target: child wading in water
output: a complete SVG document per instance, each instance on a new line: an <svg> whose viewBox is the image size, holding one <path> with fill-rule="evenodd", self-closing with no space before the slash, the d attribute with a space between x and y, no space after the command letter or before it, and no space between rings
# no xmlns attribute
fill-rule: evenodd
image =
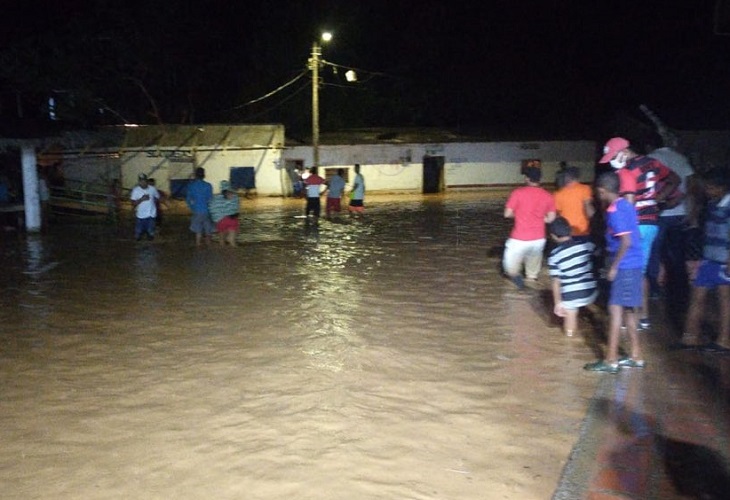
<svg viewBox="0 0 730 500"><path fill-rule="evenodd" d="M596 188L599 197L603 203L608 205L606 209L606 239L609 262L607 278L611 285L608 305L610 322L609 326L608 343L605 359L584 365L584 370L617 373L620 367L644 368L645 363L642 357L637 328L636 310L642 305L643 255L636 210L632 204L619 195L619 176L614 172L608 172L599 177ZM631 347L631 357L619 359L619 346L622 322L626 325Z"/></svg>
<svg viewBox="0 0 730 500"><path fill-rule="evenodd" d="M592 255L595 248L594 244L588 241L576 241L571 236L571 227L567 219L558 216L549 226L550 237L558 244L551 252L548 258L548 265L551 278L554 303L554 314L564 319L564 331L567 336L573 336L577 330L578 314L580 308L594 303L597 297L598 292L592 264Z"/></svg>

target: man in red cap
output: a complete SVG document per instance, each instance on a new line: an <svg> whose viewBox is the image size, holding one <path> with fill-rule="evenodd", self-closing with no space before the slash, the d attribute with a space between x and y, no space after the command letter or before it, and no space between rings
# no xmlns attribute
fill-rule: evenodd
<svg viewBox="0 0 730 500"><path fill-rule="evenodd" d="M654 240L658 232L658 218L661 211L660 207L670 195L675 192L682 181L677 174L657 160L648 156L640 155L631 149L629 141L621 137L613 137L605 144L602 157L598 162L603 164L608 163L617 171L620 181L620 195L624 197L635 206L638 216L639 228L642 240L644 281L643 288L643 304L638 327L645 329L650 328L650 322L648 318L648 294L649 282L646 274L650 255Z"/></svg>

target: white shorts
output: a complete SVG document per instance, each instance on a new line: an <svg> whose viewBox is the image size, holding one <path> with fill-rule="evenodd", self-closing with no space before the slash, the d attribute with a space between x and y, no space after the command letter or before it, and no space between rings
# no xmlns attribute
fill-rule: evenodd
<svg viewBox="0 0 730 500"><path fill-rule="evenodd" d="M521 275L523 264L525 268L525 274L528 279L537 279L542 266L543 253L547 239L532 240L528 241L510 238L506 241L503 259L503 266L505 273L511 276Z"/></svg>

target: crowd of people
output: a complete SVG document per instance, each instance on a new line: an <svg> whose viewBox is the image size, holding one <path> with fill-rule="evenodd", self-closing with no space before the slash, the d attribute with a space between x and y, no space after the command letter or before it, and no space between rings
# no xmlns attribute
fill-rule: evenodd
<svg viewBox="0 0 730 500"><path fill-rule="evenodd" d="M603 358L584 367L590 371L616 373L622 368L643 368L646 363L642 355L640 331L652 329L649 304L650 297L680 296L689 289L687 313L682 321L682 337L672 348L700 350L717 354L730 354L730 178L727 170L714 168L697 175L683 155L669 147L653 148L646 155L623 137L615 137L606 142L599 163L613 167L597 177L594 190L579 181L579 169L567 167L560 174L557 191L553 194L540 187L541 169L534 167L524 168L525 186L515 189L506 202L503 216L514 219L514 225L505 245L503 260L503 272L520 289L525 288L525 280L536 281L541 268L548 235L554 244L547 259L554 305L553 314L562 318L565 335L574 336L578 329L578 312L604 296L608 315L607 344ZM715 290L719 307L719 327L716 335L705 329L705 320L715 318L705 310L708 294ZM623 330L629 339L628 355L620 356L620 346ZM603 211L595 210L599 203Z"/></svg>
<svg viewBox="0 0 730 500"><path fill-rule="evenodd" d="M523 169L525 185L512 191L504 207L504 217L515 221L505 245L502 264L505 275L521 290L530 282L536 283L542 268L548 236L552 243L547 260L554 314L562 319L565 335L574 336L579 332L579 310L603 301L608 315L607 344L603 358L584 367L590 371L616 373L622 368L643 368L646 363L642 355L640 332L652 329L649 301L653 297L674 296L675 303L688 304L676 348L730 355L730 174L719 168L697 174L683 155L668 147L653 148L646 154L623 137L614 137L606 143L599 163L612 167L598 176L593 188L580 182L580 169L566 166L560 173L555 194L541 188L542 170L531 165ZM221 181L219 193L214 195L212 185L205 180L205 170L199 166L187 188L186 203L191 212L190 230L194 233L196 245L210 244L213 233L218 233L220 244L236 246L240 206L239 198L229 181ZM321 197L325 195L327 219L340 212L347 185L342 168L325 180L314 166L301 178L306 196L305 217L317 224L321 213ZM134 237L154 239L162 195L143 173L129 195L136 214ZM349 198L348 212L358 215L364 212L365 181L357 164ZM715 289L719 306L719 330L715 336L705 329L707 297ZM627 355L622 356L620 346L624 330L629 340Z"/></svg>
<svg viewBox="0 0 730 500"><path fill-rule="evenodd" d="M326 194L326 217L330 219L333 215L341 212L341 200L346 188L346 182L344 178L344 169L340 168L336 173L327 180L318 175L318 167L313 167L302 175L302 180L306 194L305 216L308 221L311 214L314 224L318 222L321 212L321 197ZM365 182L358 163L353 168L355 175L349 197L348 213L360 215L364 213Z"/></svg>
<svg viewBox="0 0 730 500"><path fill-rule="evenodd" d="M239 218L240 204L239 197L228 180L221 181L219 193L214 195L212 185L205 180L205 168L197 167L194 172L194 178L188 185L185 199L187 206L191 212L190 230L194 233L196 246L210 245L214 233L218 233L221 246L225 245L236 246L236 239L239 229ZM312 167L301 177L306 194L305 217L317 224L321 213L321 196L326 195L326 217L330 218L341 211L341 199L344 195L347 185L344 176L344 169L338 169L337 173L326 180L319 176L317 167ZM142 238L153 240L161 220L161 210L160 203L165 203L166 194L156 188L154 180L141 172L138 176L138 184L131 190L130 198L135 214L134 238L139 242ZM360 171L360 164L355 164L354 169L355 175L352 187L350 191L348 211L352 214L364 214L365 181Z"/></svg>

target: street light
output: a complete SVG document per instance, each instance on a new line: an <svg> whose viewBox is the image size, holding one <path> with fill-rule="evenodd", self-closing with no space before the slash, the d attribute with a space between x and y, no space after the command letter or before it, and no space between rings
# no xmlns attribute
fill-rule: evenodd
<svg viewBox="0 0 730 500"><path fill-rule="evenodd" d="M321 64L321 47L317 40L313 44L311 54L309 61L309 68L312 72L312 133L313 155L313 166L318 167L319 165L319 73L319 68ZM321 36L322 42L329 42L332 38L332 34L328 32L324 32Z"/></svg>

